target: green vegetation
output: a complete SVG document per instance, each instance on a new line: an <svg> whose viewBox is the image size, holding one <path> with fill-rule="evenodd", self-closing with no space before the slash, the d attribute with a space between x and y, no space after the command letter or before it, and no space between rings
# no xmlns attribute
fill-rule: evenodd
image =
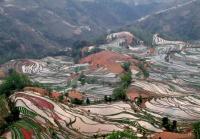
<svg viewBox="0 0 200 139"><path fill-rule="evenodd" d="M52 139L59 139L59 138L55 132L53 132L52 135Z"/></svg>
<svg viewBox="0 0 200 139"><path fill-rule="evenodd" d="M93 43L86 41L78 41L74 42L71 56L74 58L74 62L77 63L78 63L80 59L89 55L92 54L96 53L101 51L101 49L97 47L93 48L91 51L82 51L83 48L86 47L93 45Z"/></svg>
<svg viewBox="0 0 200 139"><path fill-rule="evenodd" d="M105 95L104 97L104 101L107 102L111 102L112 100L111 96L109 96Z"/></svg>
<svg viewBox="0 0 200 139"><path fill-rule="evenodd" d="M152 42L153 34L143 29L138 26L136 27L135 25L134 27L130 27L130 32L136 36L141 40L145 42L143 43L149 46L152 46Z"/></svg>
<svg viewBox="0 0 200 139"><path fill-rule="evenodd" d="M130 69L131 63L130 62L126 62L121 65L124 70L124 71L128 72Z"/></svg>
<svg viewBox="0 0 200 139"><path fill-rule="evenodd" d="M129 72L125 72L120 78L121 80L121 84L124 88L128 88L131 83L132 79L132 75L131 71L127 71Z"/></svg>
<svg viewBox="0 0 200 139"><path fill-rule="evenodd" d="M177 121L174 120L171 125L169 118L168 120L168 117L163 117L162 121L162 125L167 131L171 131L176 132L177 130Z"/></svg>
<svg viewBox="0 0 200 139"><path fill-rule="evenodd" d="M72 103L78 105L82 105L83 104L83 100L80 100L76 98L72 100Z"/></svg>
<svg viewBox="0 0 200 139"><path fill-rule="evenodd" d="M65 99L63 94L59 96L59 102L63 102L64 100Z"/></svg>
<svg viewBox="0 0 200 139"><path fill-rule="evenodd" d="M162 120L162 126L168 130L170 130L170 119L169 121L168 117L164 117Z"/></svg>
<svg viewBox="0 0 200 139"><path fill-rule="evenodd" d="M193 124L193 131L195 135L196 139L200 139L200 122L197 122Z"/></svg>
<svg viewBox="0 0 200 139"><path fill-rule="evenodd" d="M86 100L86 104L89 105L90 105L90 99L88 97Z"/></svg>
<svg viewBox="0 0 200 139"><path fill-rule="evenodd" d="M74 62L77 63L78 63L78 62L81 58L82 56L81 49L86 46L89 46L91 44L89 42L85 41L76 41L73 43L73 47L71 55L74 59Z"/></svg>
<svg viewBox="0 0 200 139"><path fill-rule="evenodd" d="M144 77L144 78L148 78L150 75L145 66L146 63L142 61L141 61L138 66L142 73Z"/></svg>
<svg viewBox="0 0 200 139"><path fill-rule="evenodd" d="M113 96L115 100L125 100L126 98L126 89L122 86L119 87L115 89L114 88L113 95Z"/></svg>
<svg viewBox="0 0 200 139"><path fill-rule="evenodd" d="M32 83L27 76L26 76L22 74L17 73L16 71L12 70L11 72L10 70L10 75L6 78L0 86L0 94L2 95L6 95L7 97L11 95L14 91L20 90L27 86L31 86L32 84Z"/></svg>
<svg viewBox="0 0 200 139"><path fill-rule="evenodd" d="M20 120L19 116L20 112L18 108L17 109L11 101L9 104L10 107L10 111L12 111L8 113L7 112L6 117L3 118L4 122L0 127L0 134L4 133L9 127L11 125L17 121ZM3 113L5 113L4 111Z"/></svg>
<svg viewBox="0 0 200 139"><path fill-rule="evenodd" d="M4 125L2 124L5 124L5 122L4 118L8 117L9 113L10 113L10 109L9 108L8 103L5 96L3 95L1 95L0 98L0 127Z"/></svg>
<svg viewBox="0 0 200 139"><path fill-rule="evenodd" d="M86 77L82 72L81 75L80 75L78 80L81 82L81 85L85 85L86 81Z"/></svg>
<svg viewBox="0 0 200 139"><path fill-rule="evenodd" d="M140 95L136 100L136 105L139 106L142 104L143 100L142 101L142 96Z"/></svg>
<svg viewBox="0 0 200 139"><path fill-rule="evenodd" d="M124 131L121 131L113 132L109 135L108 135L106 139L138 139L136 135L132 132L128 130Z"/></svg>
<svg viewBox="0 0 200 139"><path fill-rule="evenodd" d="M130 70L130 63L124 63L122 66L124 70L124 73L121 75L120 80L119 87L115 88L113 92L113 98L116 100L125 100L127 98L126 95L127 90L131 83L132 79L132 74Z"/></svg>
<svg viewBox="0 0 200 139"><path fill-rule="evenodd" d="M15 91L19 91L28 86L40 86L40 84L31 82L29 78L26 76L22 74L18 73L14 70L9 70L9 75L3 82L0 86L0 106L1 104L0 113L0 134L5 132L6 130L11 129L19 135L21 134L16 126L12 126L14 125L18 125L19 121L21 120L19 116L20 114L20 112L24 114L32 117L36 116L36 114L24 108L20 107L15 107L15 103L9 100L8 101L8 97L14 93Z"/></svg>
<svg viewBox="0 0 200 139"><path fill-rule="evenodd" d="M22 139L24 138L23 134L21 130L21 128L23 128L29 131L34 131L32 132L37 133L35 135L37 139L41 139L41 137L40 133L43 131L41 126L37 123L36 122L29 118L25 118L22 120L20 120L10 126L9 129L12 131L14 138L18 138Z"/></svg>
<svg viewBox="0 0 200 139"><path fill-rule="evenodd" d="M26 115L30 117L34 117L38 115L36 113L29 110L24 107L17 107L17 108L20 112L21 113L24 115Z"/></svg>

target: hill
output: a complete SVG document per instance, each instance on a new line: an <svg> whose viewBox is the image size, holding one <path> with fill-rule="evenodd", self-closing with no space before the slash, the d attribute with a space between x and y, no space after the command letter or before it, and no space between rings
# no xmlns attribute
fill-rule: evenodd
<svg viewBox="0 0 200 139"><path fill-rule="evenodd" d="M77 40L92 39L111 30L113 30L124 25L132 23L136 20L144 16L155 12L171 5L171 3L162 2L155 0L148 1L144 0L140 1L136 0L128 0L124 1L118 0L59 0L56 1L52 0L5 0L0 0L0 54L1 62L11 59L29 57L40 57L45 55L49 55L49 53L56 52L62 48L72 46L73 42Z"/></svg>
<svg viewBox="0 0 200 139"><path fill-rule="evenodd" d="M136 23L131 27L138 26L143 29L149 32L154 33L158 33L163 36L169 39L173 40L175 40L173 39L190 41L195 40L199 40L200 38L200 17L198 13L200 12L200 1L190 1L190 2L183 5L177 5L174 7L168 10L161 12L157 12L159 13L144 18Z"/></svg>

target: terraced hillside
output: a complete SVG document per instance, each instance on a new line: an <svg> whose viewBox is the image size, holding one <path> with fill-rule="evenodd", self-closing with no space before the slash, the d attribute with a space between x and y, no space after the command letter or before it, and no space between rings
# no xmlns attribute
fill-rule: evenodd
<svg viewBox="0 0 200 139"><path fill-rule="evenodd" d="M143 132L149 133L156 132L162 132L162 131L157 124L152 124L148 116L144 112L136 113L132 110L131 105L123 102L118 102L111 104L103 104L87 106L72 107L53 101L47 97L41 97L38 93L32 92L17 92L10 98L15 102L18 109L19 109L24 120L19 121L10 127L8 132L3 135L4 137L11 138L24 138L27 134L31 137L36 136L36 137L45 138L45 137L50 138L51 128L53 128L56 134L59 138L74 137L88 138L96 135L100 136L111 132L115 130L121 131L128 127L135 132L138 130L138 136L142 136ZM151 120L156 120L152 118Z"/></svg>
<svg viewBox="0 0 200 139"><path fill-rule="evenodd" d="M76 67L82 67L80 66L87 67L87 65L74 65L72 58L67 57L63 56L59 56L57 57L47 57L39 60L33 59L26 59L12 60L8 62L1 66L3 68L1 68L4 72L8 72L10 68L11 69L14 69L19 72L22 73L29 75L30 77L33 81L42 83L47 85L60 86L65 86L67 85L68 77L70 77L72 73L74 73Z"/></svg>
<svg viewBox="0 0 200 139"><path fill-rule="evenodd" d="M126 48L122 46L117 44L116 42L121 40L115 40L110 44L101 46L104 49L112 49L112 51L129 54L138 59L143 59L147 65L147 71L149 74L148 78L144 78L141 75L141 71L133 73L135 75L134 82L132 82L132 87L140 90L138 95L134 95L134 91L131 92L130 96L143 96L150 99L144 103L143 109L154 115L156 117L168 117L172 119L176 119L182 123L186 123L189 121L193 122L199 120L199 91L199 80L200 82L199 74L200 70L199 69L199 44L190 44L185 42L179 41L169 41L162 38L156 33L153 38L153 42L154 48L147 48L149 47L139 45L134 47L130 46ZM143 94L145 91L145 95Z"/></svg>
<svg viewBox="0 0 200 139"><path fill-rule="evenodd" d="M53 138L52 136L63 139L66 138L72 139L77 138L104 138L114 131L129 131L135 134L138 138L147 137L151 137L156 139L160 137L171 136L175 139L183 138L188 139L193 139L192 124L199 121L200 115L200 111L199 82L200 84L199 72L200 62L199 64L200 49L198 44L187 43L182 41L171 41L164 39L157 34L152 37L153 43L153 48L146 46L141 42L137 44L125 43L127 37L121 37L109 40L109 43L99 46L102 51L90 55L80 60L80 64L74 64L71 58L67 57L49 57L38 60L13 60L1 66L2 71L8 71L13 68L20 72L27 74L34 81L38 81L52 87L53 91L46 94L36 90L24 89L24 91L16 91L10 98L11 100L20 111L21 119L9 126L8 131L1 136L8 138L26 138L26 136L40 138ZM125 101L117 100L113 94L116 93L116 87L119 94L125 92ZM130 85L123 84L123 80L130 80ZM164 125L163 122L167 117L169 126ZM128 64L128 70L124 65ZM125 88L118 90L121 86Z"/></svg>

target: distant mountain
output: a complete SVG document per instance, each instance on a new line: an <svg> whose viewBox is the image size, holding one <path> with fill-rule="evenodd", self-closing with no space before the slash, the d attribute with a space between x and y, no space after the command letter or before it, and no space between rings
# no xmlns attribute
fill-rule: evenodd
<svg viewBox="0 0 200 139"><path fill-rule="evenodd" d="M149 32L154 33L158 33L163 36L164 36L169 39L173 39L186 40L192 41L193 40L200 40L200 15L196 13L200 13L200 1L196 1L194 0L182 5L180 4L168 10L159 12L159 13L152 15L141 20L131 26L129 26L129 28L137 26Z"/></svg>
<svg viewBox="0 0 200 139"><path fill-rule="evenodd" d="M55 52L61 48L71 46L74 41L78 39L91 39L110 30L112 30L131 23L144 16L165 8L170 7L172 3L159 0L0 0L0 62L6 61L8 59L30 57L38 57L49 54L49 52Z"/></svg>

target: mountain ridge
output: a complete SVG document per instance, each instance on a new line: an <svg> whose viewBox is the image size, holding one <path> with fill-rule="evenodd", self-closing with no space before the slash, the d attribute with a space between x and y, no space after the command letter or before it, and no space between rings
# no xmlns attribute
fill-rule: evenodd
<svg viewBox="0 0 200 139"><path fill-rule="evenodd" d="M147 1L129 0L125 1L115 0L110 1L104 0L95 0L95 2L75 0L56 0L58 1L50 0L47 1L43 0L1 0L0 7L0 43L1 63L11 59L27 57L29 58L33 57L35 58L48 55L59 51L66 47L71 47L76 40L92 40L108 31L115 30L121 27L134 22L136 20L144 16L166 8L164 7L170 7L173 3L162 3L161 1L153 0L151 2Z"/></svg>
<svg viewBox="0 0 200 139"><path fill-rule="evenodd" d="M129 28L136 26L152 33L158 33L164 37L168 38L166 39L176 40L195 41L200 39L200 34L199 36L200 28L199 24L200 22L200 18L197 13L199 12L200 2L195 0L188 2L185 5L181 6L180 5L176 6L170 10L158 13L157 14L146 17L134 24L129 26Z"/></svg>

